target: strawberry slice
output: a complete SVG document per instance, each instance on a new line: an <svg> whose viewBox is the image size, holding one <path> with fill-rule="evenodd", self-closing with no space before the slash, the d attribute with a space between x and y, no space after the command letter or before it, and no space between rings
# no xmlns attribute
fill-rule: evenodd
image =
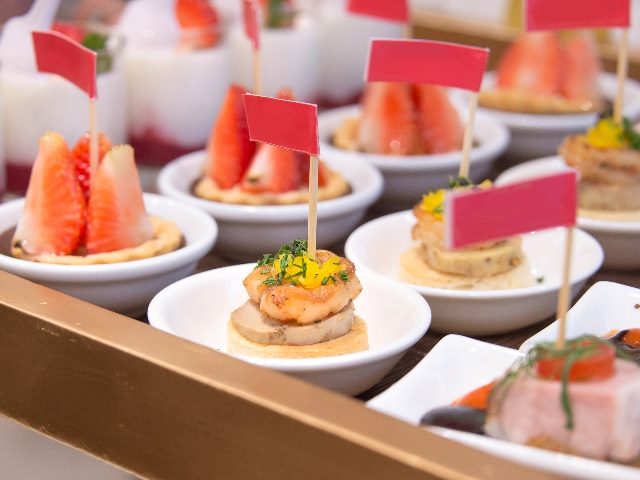
<svg viewBox="0 0 640 480"><path fill-rule="evenodd" d="M497 84L499 88L508 88L525 90L534 93L548 95L555 95L560 93L561 81L560 75L563 59L561 46L557 36L554 32L528 32L520 35L507 51L500 63L497 72Z"/></svg>
<svg viewBox="0 0 640 480"><path fill-rule="evenodd" d="M295 100L295 96L292 89L289 87L283 87L277 92L276 97L276 98L284 100Z"/></svg>
<svg viewBox="0 0 640 480"><path fill-rule="evenodd" d="M176 5L176 17L180 26L183 30L181 40L181 46L192 49L215 47L219 40L219 20L217 11L208 0L177 0Z"/></svg>
<svg viewBox="0 0 640 480"><path fill-rule="evenodd" d="M247 91L238 85L231 85L228 90L218 118L213 127L207 150L207 162L205 166L205 173L218 184L219 188L226 189L231 188L240 182L247 169L256 150L256 143L250 140L244 104L242 96Z"/></svg>
<svg viewBox="0 0 640 480"><path fill-rule="evenodd" d="M268 144L261 145L250 166L242 180L241 187L242 190L253 193L261 193L265 192L276 193L281 193L298 189L301 185L301 164L300 157L297 152L280 147Z"/></svg>
<svg viewBox="0 0 640 480"><path fill-rule="evenodd" d="M76 24L68 22L54 22L51 27L51 30L56 31L65 35L75 41L81 44L83 41L87 33L85 29Z"/></svg>
<svg viewBox="0 0 640 480"><path fill-rule="evenodd" d="M601 68L597 50L593 37L587 32L576 32L564 44L562 76L562 93L566 98L578 100L591 100L596 101L599 97L598 78Z"/></svg>
<svg viewBox="0 0 640 480"><path fill-rule="evenodd" d="M66 255L73 253L78 246L84 226L85 211L86 207L83 195L75 173L74 166L70 159L68 148L62 136L58 133L48 132L39 140L39 151L32 170L23 213L18 224L14 237L14 243L19 243L24 251L33 255L47 254Z"/></svg>
<svg viewBox="0 0 640 480"><path fill-rule="evenodd" d="M71 152L71 158L75 166L76 172L86 200L88 201L89 197L90 181L90 160L89 156L90 144L90 136L87 131L76 143ZM98 158L100 163L102 159L111 148L111 142L104 133L100 132L98 138L98 143L99 149Z"/></svg>
<svg viewBox="0 0 640 480"><path fill-rule="evenodd" d="M409 155L417 152L419 145L419 134L416 123L413 103L409 84L375 82L367 84L363 101L363 109L359 133L359 143L366 152L384 154Z"/></svg>
<svg viewBox="0 0 640 480"><path fill-rule="evenodd" d="M423 84L415 84L413 88L414 97L418 113L418 118L424 153L442 153L461 149L464 128L458 113L449 100L446 90L439 86Z"/></svg>
<svg viewBox="0 0 640 480"><path fill-rule="evenodd" d="M87 239L86 244L88 253L97 253L108 252L138 246L153 237L153 229L144 207L142 193L137 170L135 164L133 148L128 145L119 145L111 149L104 158L97 172L93 186L88 206L87 225Z"/></svg>

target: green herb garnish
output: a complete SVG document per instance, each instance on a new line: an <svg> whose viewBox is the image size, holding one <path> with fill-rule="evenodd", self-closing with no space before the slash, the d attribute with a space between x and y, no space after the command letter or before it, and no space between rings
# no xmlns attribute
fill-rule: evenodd
<svg viewBox="0 0 640 480"><path fill-rule="evenodd" d="M96 68L98 74L110 71L112 67L113 59L107 48L108 36L100 33L93 32L86 34L82 41L82 45L98 53Z"/></svg>
<svg viewBox="0 0 640 480"><path fill-rule="evenodd" d="M629 144L630 148L636 150L640 150L640 135L633 127L629 119L625 118L623 120L623 133L622 135L624 140Z"/></svg>
<svg viewBox="0 0 640 480"><path fill-rule="evenodd" d="M337 284L338 280L349 281L347 270L337 270L341 265L341 261L333 255L325 262L321 264L317 260L309 258L307 252L307 241L298 239L290 244L283 245L276 254L265 254L257 264L255 268L262 268L261 273L267 277L262 283L269 286L273 286L286 284L308 288L314 288L320 285Z"/></svg>
<svg viewBox="0 0 640 480"><path fill-rule="evenodd" d="M294 21L295 13L287 0L268 0L265 22L265 26L268 28L288 28L292 26Z"/></svg>
<svg viewBox="0 0 640 480"><path fill-rule="evenodd" d="M282 245L276 254L264 254L261 260L257 261L256 268L264 266L270 267L279 259L278 267L280 271L274 275L269 275L262 283L269 286L281 285L285 283L290 283L294 285L298 284L296 278L302 276L303 278L306 274L307 266L307 262L302 262L298 272L288 275L286 272L287 268L293 264L295 257L306 255L307 251L307 240L297 239L290 244L286 244ZM267 270L265 274L270 274L272 270Z"/></svg>
<svg viewBox="0 0 640 480"><path fill-rule="evenodd" d="M449 177L449 188L453 189L462 187L473 186L473 183L471 179L467 177Z"/></svg>

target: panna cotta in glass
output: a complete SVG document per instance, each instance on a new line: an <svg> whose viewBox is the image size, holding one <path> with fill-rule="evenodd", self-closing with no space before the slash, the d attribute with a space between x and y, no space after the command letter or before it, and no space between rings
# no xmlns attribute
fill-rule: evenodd
<svg viewBox="0 0 640 480"><path fill-rule="evenodd" d="M363 79L370 39L375 37L384 38L400 38L402 34L403 24L383 20L372 17L352 14L346 11L346 0L324 0L318 8L320 40L319 55L320 103L328 107L357 103L364 86Z"/></svg>
<svg viewBox="0 0 640 480"><path fill-rule="evenodd" d="M216 117L229 82L230 59L229 48L224 42L219 17L215 9L205 0L133 0L127 4L118 26L127 43L124 56L127 80L129 140L135 149L137 159L144 164L162 165L181 155L204 148L213 122Z"/></svg>
<svg viewBox="0 0 640 480"><path fill-rule="evenodd" d="M4 63L0 72L0 94L2 98L4 149L7 177L7 190L23 194L27 187L32 166L37 154L38 140L44 131L57 130L65 139L77 138L89 129L89 108L86 94L64 79L55 75L38 73L30 62ZM97 103L97 128L104 132L116 143L126 143L126 100L124 74L119 65L118 54L121 42L116 36L76 28L77 40L98 52Z"/></svg>
<svg viewBox="0 0 640 480"><path fill-rule="evenodd" d="M297 5L290 1L261 0L262 10L262 28L260 34L260 48L263 95L274 96L285 86L295 91L298 100L306 102L317 102L320 94L320 85L318 55L319 44L318 23L307 14L296 9ZM251 44L244 32L242 24L237 24L229 34L234 58L232 69L233 78L236 83L249 86L253 85L253 58Z"/></svg>

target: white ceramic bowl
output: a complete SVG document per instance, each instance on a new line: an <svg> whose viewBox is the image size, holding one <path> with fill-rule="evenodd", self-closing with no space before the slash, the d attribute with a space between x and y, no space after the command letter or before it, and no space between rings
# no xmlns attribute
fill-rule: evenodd
<svg viewBox="0 0 640 480"><path fill-rule="evenodd" d="M307 237L308 204L261 206L235 205L201 199L191 193L192 184L201 177L206 152L200 151L178 158L162 169L158 178L158 188L161 193L204 210L213 216L220 226L220 233L215 251L224 256L247 261L257 260L264 253L277 251L281 245L294 239ZM345 238L361 221L370 205L377 200L382 191L382 177L374 168L361 161L344 162L323 153L322 158L329 166L343 175L351 186L352 192L344 197L318 202L317 246L328 247Z"/></svg>
<svg viewBox="0 0 640 480"><path fill-rule="evenodd" d="M505 158L512 162L527 160L543 156L556 154L558 148L565 136L584 132L589 127L593 125L597 118L597 113L557 114L532 114L502 111L493 109L480 108L479 111L492 116L505 124L511 130L511 142L505 154ZM627 78L625 85L623 115L634 121L640 117L640 83ZM611 74L602 73L599 78L599 85L605 99L613 102L616 90L616 76ZM495 72L488 72L485 76L483 83L483 88L492 88L495 84Z"/></svg>
<svg viewBox="0 0 640 480"><path fill-rule="evenodd" d="M604 266L608 268L623 270L635 269L640 268L640 255L634 254L640 243L640 220L595 219L581 215L579 210L577 222L578 226L593 235L601 245L605 253ZM513 167L502 173L496 180L496 184L506 184L560 172L569 168L560 156L554 156L530 161Z"/></svg>
<svg viewBox="0 0 640 480"><path fill-rule="evenodd" d="M178 250L152 258L111 264L78 266L45 264L13 258L4 252L0 255L0 268L16 275L116 312L134 316L142 314L153 296L167 285L187 276L193 272L199 259L209 252L215 241L217 234L217 226L210 216L188 205L158 195L144 194L144 200L147 211L151 214L174 221L183 233L185 245ZM0 205L0 233L15 228L23 209L24 199L19 199Z"/></svg>
<svg viewBox="0 0 640 480"><path fill-rule="evenodd" d="M640 327L640 302L640 289L612 282L601 281L593 285L578 301L569 311L566 320L566 338L573 338L585 334L604 336L613 330L621 330ZM558 326L558 321L556 321L525 341L520 347L521 351L526 352L536 343L543 341L553 341L557 338Z"/></svg>
<svg viewBox="0 0 640 480"><path fill-rule="evenodd" d="M460 151L439 154L406 156L374 154L348 151L332 146L331 139L333 133L346 117L359 116L361 109L359 104L330 110L319 115L319 133L322 153L328 157L339 159L345 162L350 162L357 158L363 159L380 170L384 178L384 193L375 207L382 211L395 211L407 208L416 203L423 194L430 190L447 186L450 177L457 176L462 155ZM507 128L499 122L484 114L478 114L475 123L474 136L478 146L472 148L470 162L470 176L475 181L482 181L491 170L493 163L505 150L509 142L509 133ZM462 112L463 118L466 113Z"/></svg>
<svg viewBox="0 0 640 480"><path fill-rule="evenodd" d="M429 307L422 297L404 286L367 272L357 272L363 287L361 295L355 300L356 313L368 324L369 350L331 357L298 359L280 359L237 356L243 360L264 367L284 372L333 390L352 395L359 393L374 385L387 374L408 349L421 338L429 327L431 315ZM244 264L212 270L187 278L164 289L153 299L149 307L148 316L151 325L167 332L224 352L227 344L227 326L231 312L245 302L248 298L242 283L243 278L251 271L255 264Z"/></svg>
<svg viewBox="0 0 640 480"><path fill-rule="evenodd" d="M367 403L369 407L418 426L423 415L431 409L447 405L464 394L503 375L508 368L521 357L522 353L515 350L456 335L448 335L439 342L412 371L384 392ZM465 432L430 426L430 430L445 437L468 445L496 456L548 472L553 472L567 478L597 480L638 480L638 469L630 466L601 461L527 446Z"/></svg>
<svg viewBox="0 0 640 480"><path fill-rule="evenodd" d="M515 330L542 320L552 315L556 309L558 291L560 287L564 245L564 230L552 229L523 235L523 249L531 267L534 278L542 278L543 282L529 287L504 290L459 290L428 287L409 283L405 284L420 293L428 300L433 312L432 328L437 331L461 333L472 335L489 335ZM413 245L410 232L415 220L410 210L385 216L364 224L348 238L345 248L346 254L360 270L368 269L400 282L400 255ZM587 280L602 264L603 253L598 243L587 233L576 229L574 237L574 249L571 276L571 296L575 296Z"/></svg>

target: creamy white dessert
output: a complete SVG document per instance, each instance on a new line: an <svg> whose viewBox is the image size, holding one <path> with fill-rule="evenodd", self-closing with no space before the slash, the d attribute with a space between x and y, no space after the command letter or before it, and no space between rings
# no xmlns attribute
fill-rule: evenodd
<svg viewBox="0 0 640 480"><path fill-rule="evenodd" d="M142 163L165 164L183 154L204 148L213 122L217 115L230 79L230 55L228 46L220 38L221 32L218 24L205 28L180 28L177 17L177 5L174 0L134 0L128 3L118 26L118 31L126 40L124 63L126 71L129 133L129 141L136 150L136 157ZM198 41L200 36L212 35L211 46L185 44L184 39Z"/></svg>
<svg viewBox="0 0 640 480"><path fill-rule="evenodd" d="M274 96L285 86L295 92L297 100L305 102L318 102L320 87L318 52L319 44L317 23L305 15L298 15L293 28L264 28L261 32L261 50L263 95ZM234 82L247 86L253 85L253 57L250 43L245 34L242 25L238 25L230 31L229 39L233 55L232 76Z"/></svg>
<svg viewBox="0 0 640 480"><path fill-rule="evenodd" d="M184 153L204 148L213 122L217 116L229 82L230 52L226 43L213 48L189 51L161 48L130 48L126 50L124 59L126 68L129 134L130 140L144 163L163 164ZM163 146L169 153L163 158L154 157L153 152L162 155L162 148L153 149L152 143Z"/></svg>
<svg viewBox="0 0 640 480"><path fill-rule="evenodd" d="M319 38L319 90L321 102L331 105L337 105L357 102L364 85L363 74L371 38L402 38L402 24L360 15L353 15L346 11L346 0L324 0L318 8Z"/></svg>

